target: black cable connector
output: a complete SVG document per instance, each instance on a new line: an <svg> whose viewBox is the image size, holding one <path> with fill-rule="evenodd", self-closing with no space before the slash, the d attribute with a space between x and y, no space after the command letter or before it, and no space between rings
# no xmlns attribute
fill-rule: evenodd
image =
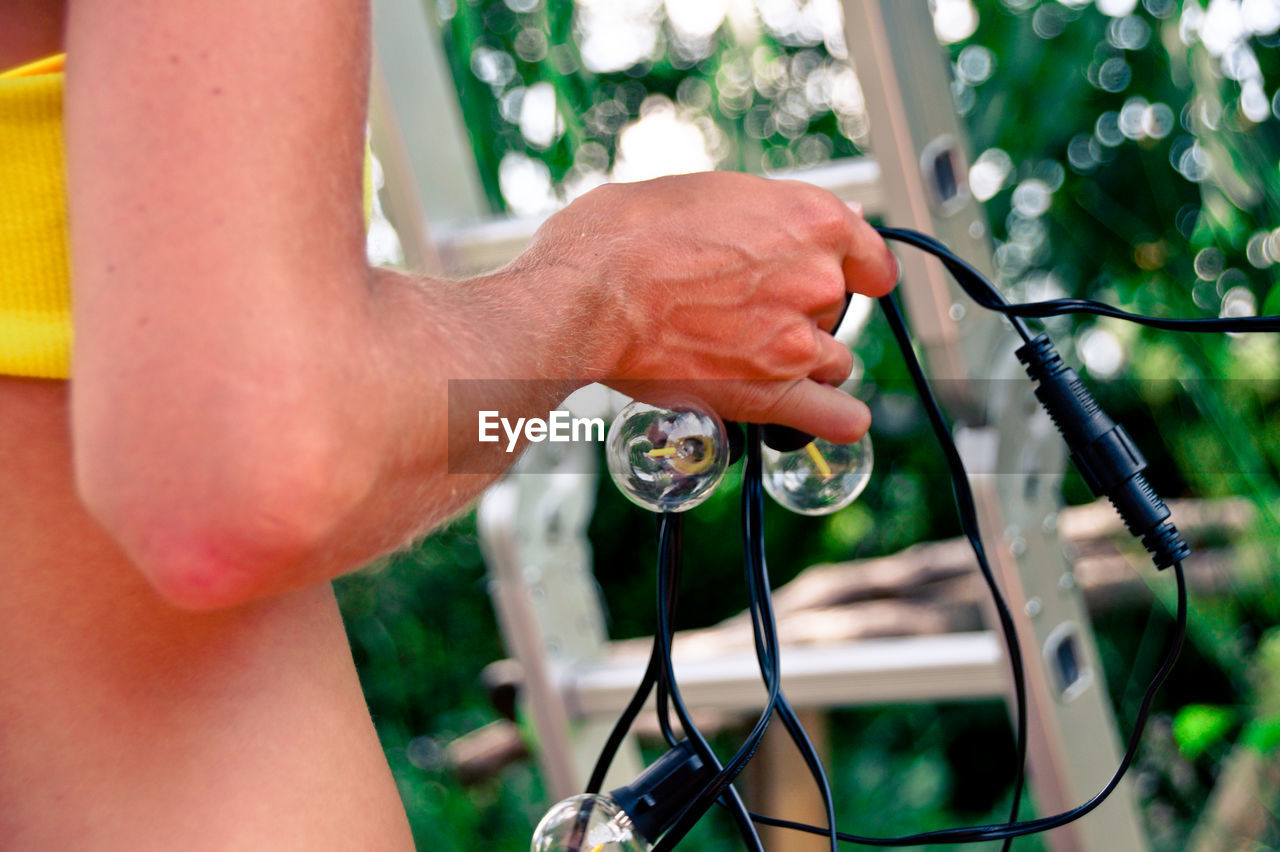
<svg viewBox="0 0 1280 852"><path fill-rule="evenodd" d="M1147 462L1127 431L1104 413L1076 372L1065 364L1048 337L1042 334L1015 351L1032 380L1037 383L1035 394L1065 439L1073 462L1094 495L1105 496L1112 502L1129 530L1151 552L1157 569L1163 569L1186 559L1192 551L1170 519L1171 512L1143 475Z"/></svg>
<svg viewBox="0 0 1280 852"><path fill-rule="evenodd" d="M680 741L630 783L612 791L610 795L627 814L638 832L652 844L677 820L691 801L695 799L715 774L715 770L703 762L693 743L686 739Z"/></svg>

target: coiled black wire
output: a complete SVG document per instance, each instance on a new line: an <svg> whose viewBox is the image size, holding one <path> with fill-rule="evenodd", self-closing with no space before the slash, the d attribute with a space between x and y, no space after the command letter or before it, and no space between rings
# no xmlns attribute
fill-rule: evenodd
<svg viewBox="0 0 1280 852"><path fill-rule="evenodd" d="M1016 818L1025 786L1026 738L1026 699L1022 655L1010 613L988 563L978 528L976 508L963 463L911 344L909 332L894 297L885 296L880 303L947 460L962 526L995 604L1013 674L1015 705L1016 774L1009 821L1003 824L955 828L879 839L836 831L833 798L821 761L782 691L778 641L764 551L759 426L749 426L742 501L744 557L756 652L768 694L765 710L730 763L721 765L694 723L680 695L670 654L680 562L679 554L680 516L665 514L660 529L659 625L646 673L600 754L587 791L597 792L615 753L655 685L658 689L659 725L670 745L675 737L667 714L671 708L702 758L719 771L655 848L655 852L671 851L714 801L730 809L750 851L762 849L751 822L827 836L834 852L837 841L877 847L895 847L937 843L965 843L1001 840L1006 851L1014 838L1060 827L1091 812L1113 792L1135 757L1155 693L1171 671L1185 637L1187 601L1186 580L1181 562L1173 566L1177 584L1177 613L1165 657L1149 684L1138 709L1124 756L1110 780L1086 803L1058 814L1019 822ZM1092 300L1064 299L1011 305L983 275L934 238L908 229L876 228L884 239L911 245L938 257L967 295L979 305L1005 315L1024 342L1032 338L1023 320L1077 313L1105 316L1165 330L1208 332L1280 331L1280 317L1166 319L1133 314ZM757 750L770 719L776 712L806 762L823 798L828 824L823 828L746 811L731 783Z"/></svg>
<svg viewBox="0 0 1280 852"><path fill-rule="evenodd" d="M668 852L678 843L732 782L758 750L771 718L782 701L780 663L777 647L776 627L771 610L764 614L756 607L757 591L761 584L768 585L767 570L764 561L763 537L752 533L763 529L758 508L761 501L753 501L748 483L753 480L760 487L761 474L760 443L760 426L748 425L747 453L744 471L744 489L743 506L744 516L756 515L744 524L745 565L748 577L748 592L752 605L753 634L758 642L774 651L760 661L768 694L764 710L747 738L734 756L706 786L654 848L654 852ZM672 703L683 722L687 716L668 656L666 664Z"/></svg>
<svg viewBox="0 0 1280 852"><path fill-rule="evenodd" d="M683 518L678 514L666 513L659 520L658 623L646 670L630 701L616 722L599 755L586 789L587 793L599 793L617 751L656 685L659 691L658 710L661 731L669 746L674 746L676 741L667 713L674 690L674 703L682 728L702 760L719 771L723 767L696 725L680 697L673 675L671 647L681 565L680 549ZM730 786L721 800L730 810L749 852L765 852L753 823L736 789Z"/></svg>
<svg viewBox="0 0 1280 852"><path fill-rule="evenodd" d="M1172 565L1177 583L1177 608L1174 628L1161 664L1146 689L1136 715L1125 752L1115 773L1097 794L1081 805L1055 815L1013 823L945 829L892 838L873 838L844 833L838 834L841 841L863 845L883 847L910 846L931 843L966 843L1008 839L1058 828L1084 816L1100 805L1117 786L1136 755L1155 694L1172 669L1185 638L1187 609L1187 590L1184 569L1180 562ZM817 827L752 813L752 817L757 823L825 835L825 830Z"/></svg>
<svg viewBox="0 0 1280 852"><path fill-rule="evenodd" d="M1163 318L1132 313L1101 302L1087 299L1066 298L1027 303L1009 303L994 285L979 272L935 238L909 229L878 227L877 231L884 239L911 245L935 256L941 261L967 295L982 307L1007 316L1025 342L1031 340L1022 318L1045 318L1073 314L1087 314L1112 318L1148 327L1170 331L1210 333L1280 332L1280 316L1192 318Z"/></svg>

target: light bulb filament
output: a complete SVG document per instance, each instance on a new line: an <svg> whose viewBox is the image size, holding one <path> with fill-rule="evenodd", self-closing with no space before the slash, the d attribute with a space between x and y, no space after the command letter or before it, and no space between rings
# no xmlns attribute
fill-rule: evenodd
<svg viewBox="0 0 1280 852"><path fill-rule="evenodd" d="M807 453L824 480L828 480L832 478L833 474L831 467L814 442L810 442L804 447Z"/></svg>
<svg viewBox="0 0 1280 852"><path fill-rule="evenodd" d="M673 446L658 448L654 448L647 451L646 455L651 458L669 457L675 455L678 451L677 447Z"/></svg>

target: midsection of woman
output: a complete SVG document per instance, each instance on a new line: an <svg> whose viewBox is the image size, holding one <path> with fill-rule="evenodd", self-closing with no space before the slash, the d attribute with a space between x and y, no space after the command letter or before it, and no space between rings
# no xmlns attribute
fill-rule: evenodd
<svg viewBox="0 0 1280 852"><path fill-rule="evenodd" d="M325 585L228 611L188 614L160 599L82 508L72 486L66 383L0 378L0 718L0 846L6 849L411 849L403 811L365 707L331 590Z"/></svg>
<svg viewBox="0 0 1280 852"><path fill-rule="evenodd" d="M404 849L412 846L401 805L361 695L333 595L327 584L228 610L197 614L180 610L159 596L82 506L73 483L68 382L0 376L0 846L6 849ZM0 70L61 51L62 2L0 2Z"/></svg>
<svg viewBox="0 0 1280 852"><path fill-rule="evenodd" d="M81 506L72 487L66 383L0 378L0 702L0 845L7 849L390 849L410 847L403 812L365 708L331 591L325 585L228 611L188 614L158 597Z"/></svg>

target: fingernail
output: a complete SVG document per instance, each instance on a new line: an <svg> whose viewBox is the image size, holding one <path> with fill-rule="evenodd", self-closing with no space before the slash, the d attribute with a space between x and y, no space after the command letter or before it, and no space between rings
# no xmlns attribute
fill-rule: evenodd
<svg viewBox="0 0 1280 852"><path fill-rule="evenodd" d="M864 209L861 203L857 201L847 202L847 207L858 216L863 216Z"/></svg>

